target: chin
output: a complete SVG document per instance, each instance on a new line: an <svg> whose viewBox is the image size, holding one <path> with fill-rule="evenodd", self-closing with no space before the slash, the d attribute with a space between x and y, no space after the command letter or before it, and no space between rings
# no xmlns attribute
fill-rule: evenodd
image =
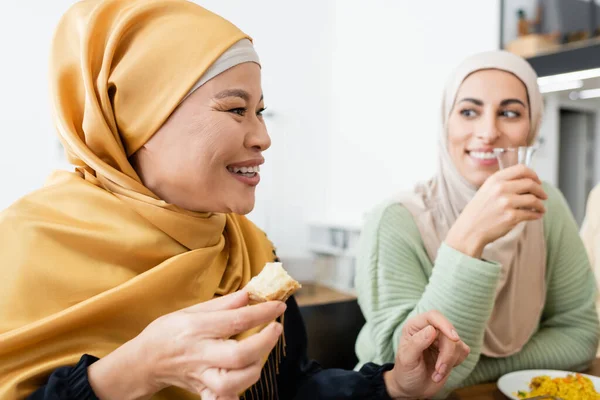
<svg viewBox="0 0 600 400"><path fill-rule="evenodd" d="M248 202L243 204L239 204L233 205L229 208L229 212L241 215L245 215L250 213L254 209L255 205L254 201L250 202Z"/></svg>
<svg viewBox="0 0 600 400"><path fill-rule="evenodd" d="M466 177L467 181L473 185L478 188L482 186L488 178L492 176L492 174L487 173L483 173L479 172L481 173L476 173L469 175L471 176Z"/></svg>
<svg viewBox="0 0 600 400"><path fill-rule="evenodd" d="M208 207L204 205L200 206L186 207L179 205L178 206L184 209L195 212L204 213L219 213L224 214L233 213L241 215L245 215L249 213L254 210L255 204L253 200L251 203L241 204L222 204L218 206Z"/></svg>

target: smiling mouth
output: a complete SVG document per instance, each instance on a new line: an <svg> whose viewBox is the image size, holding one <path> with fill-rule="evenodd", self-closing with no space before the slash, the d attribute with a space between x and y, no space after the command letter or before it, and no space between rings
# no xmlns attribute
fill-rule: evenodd
<svg viewBox="0 0 600 400"><path fill-rule="evenodd" d="M257 165L256 166L244 167L233 167L227 166L227 170L231 173L242 176L248 178L252 178L256 176L260 171L260 167L261 166Z"/></svg>
<svg viewBox="0 0 600 400"><path fill-rule="evenodd" d="M467 154L473 158L480 160L494 160L496 159L496 155L492 152L476 151L467 151Z"/></svg>

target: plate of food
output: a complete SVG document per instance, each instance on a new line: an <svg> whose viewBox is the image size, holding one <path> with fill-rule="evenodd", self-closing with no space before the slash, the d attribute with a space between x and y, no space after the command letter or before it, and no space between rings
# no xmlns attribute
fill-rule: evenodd
<svg viewBox="0 0 600 400"><path fill-rule="evenodd" d="M565 400L600 400L600 378L588 375L565 371L551 370L524 370L510 373L503 376L499 379L497 384L500 391L509 398L517 400L532 398L548 395Z"/></svg>

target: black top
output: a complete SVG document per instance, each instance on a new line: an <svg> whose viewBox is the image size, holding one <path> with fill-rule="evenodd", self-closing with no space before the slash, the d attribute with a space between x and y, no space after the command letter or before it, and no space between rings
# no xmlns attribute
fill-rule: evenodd
<svg viewBox="0 0 600 400"><path fill-rule="evenodd" d="M275 392L268 395L260 391L260 385L255 386L253 397L248 391L246 398L271 399L315 399L389 399L383 378L383 372L392 369L393 363L380 366L370 363L365 365L359 372L336 369L323 369L317 362L307 359L307 336L303 320L296 302L292 296L287 302L284 327L286 343L286 353L279 366L279 372L275 377L277 384ZM77 366L66 366L53 371L46 384L27 398L30 400L98 400L87 380L87 367L99 359L90 355L83 355ZM275 352L271 352L270 358L275 357Z"/></svg>

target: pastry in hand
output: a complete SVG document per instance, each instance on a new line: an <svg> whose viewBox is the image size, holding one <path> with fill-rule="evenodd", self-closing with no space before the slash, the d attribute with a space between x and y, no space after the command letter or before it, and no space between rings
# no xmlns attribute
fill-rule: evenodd
<svg viewBox="0 0 600 400"><path fill-rule="evenodd" d="M275 263L267 263L260 273L249 281L245 288L249 295L250 303L257 303L269 301L280 301L284 302L302 286L286 272L281 263L277 262Z"/></svg>

